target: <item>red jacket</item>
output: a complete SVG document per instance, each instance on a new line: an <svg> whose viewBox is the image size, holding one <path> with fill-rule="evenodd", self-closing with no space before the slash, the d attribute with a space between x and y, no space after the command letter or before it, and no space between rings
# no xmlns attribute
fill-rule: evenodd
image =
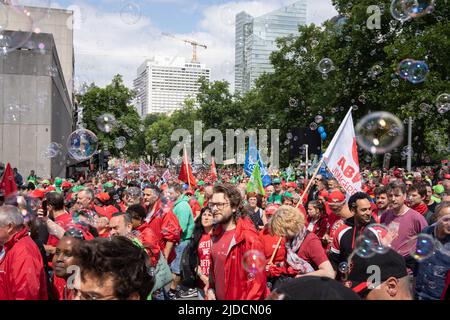
<svg viewBox="0 0 450 320"><path fill-rule="evenodd" d="M94 205L94 209L100 216L104 216L108 218L108 220L111 220L113 214L119 212L119 210L114 206L113 205L101 206Z"/></svg>
<svg viewBox="0 0 450 320"><path fill-rule="evenodd" d="M5 253L3 257L0 261L0 300L48 300L46 276L41 254L37 246L28 234L29 230L25 228L19 232L8 242L4 246Z"/></svg>
<svg viewBox="0 0 450 320"><path fill-rule="evenodd" d="M284 274L285 268L284 262L286 253L285 246L285 241L284 237L283 237L273 259L271 268L266 268L267 277L271 278L275 277L279 277ZM280 238L280 237L275 235L271 235L268 229L267 225L259 232L259 236L263 243L264 249L264 254L266 258L266 263L270 263L269 262L276 247Z"/></svg>
<svg viewBox="0 0 450 320"><path fill-rule="evenodd" d="M240 218L237 222L236 230L225 262L225 300L261 300L265 299L269 292L266 282L266 272L258 272L251 278L244 268L243 263L244 254L250 250L256 250L260 252L264 252L264 247L252 222L249 218ZM223 231L222 227L220 224L214 231L212 239L214 243L214 236L220 235ZM214 281L214 261L212 258L210 270L210 276ZM210 288L214 288L214 283L210 280Z"/></svg>
<svg viewBox="0 0 450 320"><path fill-rule="evenodd" d="M180 239L182 230L179 224L178 219L172 211L168 208L164 209L160 200L158 200L154 205L153 210L153 214L149 218L143 225L139 226L137 230L143 233L146 228L150 228L152 233L151 237L156 240L159 246L159 250L164 250L166 246L166 242L169 241L176 243L178 243ZM169 263L173 261L176 256L175 252L173 248L167 259ZM146 239L139 239L143 242L148 243L150 238ZM151 231L146 231L149 235ZM151 250L152 252L155 250Z"/></svg>

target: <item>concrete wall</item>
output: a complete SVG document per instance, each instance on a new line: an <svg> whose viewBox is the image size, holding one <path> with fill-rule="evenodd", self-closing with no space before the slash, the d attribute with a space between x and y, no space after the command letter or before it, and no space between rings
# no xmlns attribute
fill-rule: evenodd
<svg viewBox="0 0 450 320"><path fill-rule="evenodd" d="M71 101L72 99L74 78L74 57L73 34L73 11L58 9L27 7L26 8L30 15L28 16L16 8L9 6L2 5L0 9L7 22L3 27L6 30L20 30L26 33L29 37L33 32L40 31L40 33L49 33L53 35L66 84Z"/></svg>
<svg viewBox="0 0 450 320"><path fill-rule="evenodd" d="M13 167L17 167L23 176L27 176L30 170L35 170L40 177L64 176L66 164L66 140L72 130L72 109L69 94L62 75L62 71L52 34L33 34L30 40L45 44L46 50L17 50L0 59L0 162L10 162ZM52 141L62 145L61 153L52 159L41 155Z"/></svg>

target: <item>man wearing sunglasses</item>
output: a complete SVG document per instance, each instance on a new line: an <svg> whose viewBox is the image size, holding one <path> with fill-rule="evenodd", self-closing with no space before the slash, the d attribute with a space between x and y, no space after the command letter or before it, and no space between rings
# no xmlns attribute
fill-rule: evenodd
<svg viewBox="0 0 450 320"><path fill-rule="evenodd" d="M243 210L242 198L238 189L229 183L214 186L213 195L209 203L213 216L213 222L215 226L212 237L211 260L209 287L207 294L208 300L262 300L268 295L268 289L266 285L265 261L263 244L252 222Z"/></svg>

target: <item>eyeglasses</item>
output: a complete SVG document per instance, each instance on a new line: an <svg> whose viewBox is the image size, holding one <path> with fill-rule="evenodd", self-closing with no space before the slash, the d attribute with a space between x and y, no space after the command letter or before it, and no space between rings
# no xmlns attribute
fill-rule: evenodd
<svg viewBox="0 0 450 320"><path fill-rule="evenodd" d="M223 209L226 205L230 205L229 204L228 202L224 202L220 203L221 202L213 203L215 202L210 202L208 206L211 209L213 209L216 205L219 210Z"/></svg>

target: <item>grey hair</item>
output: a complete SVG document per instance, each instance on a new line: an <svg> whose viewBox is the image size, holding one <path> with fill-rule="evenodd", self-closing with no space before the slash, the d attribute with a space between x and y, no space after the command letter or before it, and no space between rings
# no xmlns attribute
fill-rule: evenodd
<svg viewBox="0 0 450 320"><path fill-rule="evenodd" d="M0 207L0 227L4 227L10 225L10 224L14 226L22 226L24 223L24 219L19 210L17 207L10 205L5 205Z"/></svg>
<svg viewBox="0 0 450 320"><path fill-rule="evenodd" d="M88 188L84 188L79 191L81 191L85 192L88 196L91 199L89 200L93 200L95 195L94 194L93 190L92 190Z"/></svg>

